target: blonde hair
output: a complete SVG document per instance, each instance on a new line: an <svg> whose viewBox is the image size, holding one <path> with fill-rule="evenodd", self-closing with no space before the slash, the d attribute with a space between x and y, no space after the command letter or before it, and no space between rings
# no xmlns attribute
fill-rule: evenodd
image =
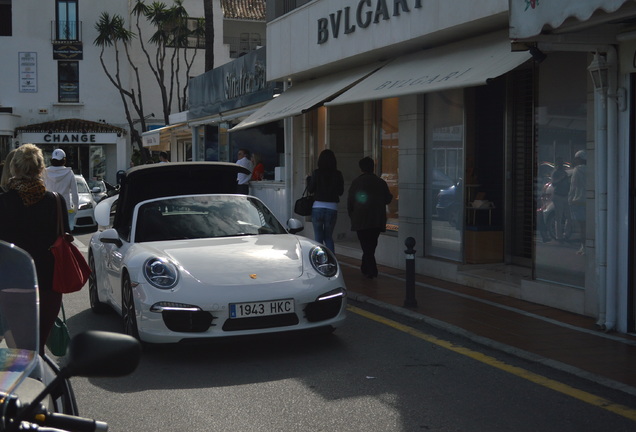
<svg viewBox="0 0 636 432"><path fill-rule="evenodd" d="M16 149L16 150L10 164L10 170L13 177L20 179L35 179L40 178L45 168L45 163L41 149L34 145L35 144L24 144Z"/></svg>

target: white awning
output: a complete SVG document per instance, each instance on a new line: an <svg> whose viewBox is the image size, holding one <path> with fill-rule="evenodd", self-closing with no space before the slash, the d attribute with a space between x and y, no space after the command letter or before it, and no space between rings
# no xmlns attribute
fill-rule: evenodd
<svg viewBox="0 0 636 432"><path fill-rule="evenodd" d="M510 0L510 39L521 39L538 35L546 25L554 29L559 27L567 18L574 17L581 21L587 21L596 10L602 9L606 12L614 12L629 0L558 0L529 2L525 0Z"/></svg>
<svg viewBox="0 0 636 432"><path fill-rule="evenodd" d="M172 136L180 138L191 136L191 130L186 123L177 123L177 124L165 126L142 133L142 143L143 147L147 147L155 151L170 151L170 140Z"/></svg>
<svg viewBox="0 0 636 432"><path fill-rule="evenodd" d="M439 47L400 57L396 59L325 105L337 105L402 96L411 94L431 92L455 88L483 85L490 79L498 77L520 65L531 57L528 52L512 52L507 33L498 32L484 36Z"/></svg>
<svg viewBox="0 0 636 432"><path fill-rule="evenodd" d="M294 85L283 93L266 104L229 131L234 131L256 126L289 117L299 115L319 106L331 98L349 87L379 68L382 64L375 64L362 67L304 82Z"/></svg>

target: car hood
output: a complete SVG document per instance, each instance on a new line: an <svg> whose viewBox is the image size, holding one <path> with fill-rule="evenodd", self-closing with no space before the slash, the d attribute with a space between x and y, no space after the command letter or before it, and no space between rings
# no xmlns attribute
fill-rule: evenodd
<svg viewBox="0 0 636 432"><path fill-rule="evenodd" d="M289 234L267 235L232 237L209 239L194 239L182 241L171 241L144 243L148 248L153 249L158 256L166 256L178 263L185 272L201 283L219 285L241 285L271 283L288 280L300 277L303 272L302 256L300 244L296 236Z"/></svg>

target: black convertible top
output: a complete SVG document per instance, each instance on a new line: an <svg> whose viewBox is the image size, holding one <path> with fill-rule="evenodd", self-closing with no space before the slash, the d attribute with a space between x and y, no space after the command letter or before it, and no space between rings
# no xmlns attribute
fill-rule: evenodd
<svg viewBox="0 0 636 432"><path fill-rule="evenodd" d="M249 170L234 163L220 162L170 162L138 166L130 169L121 177L119 197L117 201L117 208L113 225L122 235L128 235L132 221L132 213L136 204L149 199L178 195L228 193L237 193L237 173L249 174Z"/></svg>

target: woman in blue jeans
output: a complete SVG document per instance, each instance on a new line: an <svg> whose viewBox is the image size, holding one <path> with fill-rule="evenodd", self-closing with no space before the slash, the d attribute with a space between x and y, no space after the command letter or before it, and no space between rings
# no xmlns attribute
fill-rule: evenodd
<svg viewBox="0 0 636 432"><path fill-rule="evenodd" d="M318 159L318 167L308 179L308 192L314 195L314 202L312 212L312 222L314 229L314 237L316 241L323 244L333 252L335 253L335 248L333 238L333 234L337 219L339 197L344 193L344 181L342 173L337 170L337 163L335 155L333 151L326 149L321 152Z"/></svg>

